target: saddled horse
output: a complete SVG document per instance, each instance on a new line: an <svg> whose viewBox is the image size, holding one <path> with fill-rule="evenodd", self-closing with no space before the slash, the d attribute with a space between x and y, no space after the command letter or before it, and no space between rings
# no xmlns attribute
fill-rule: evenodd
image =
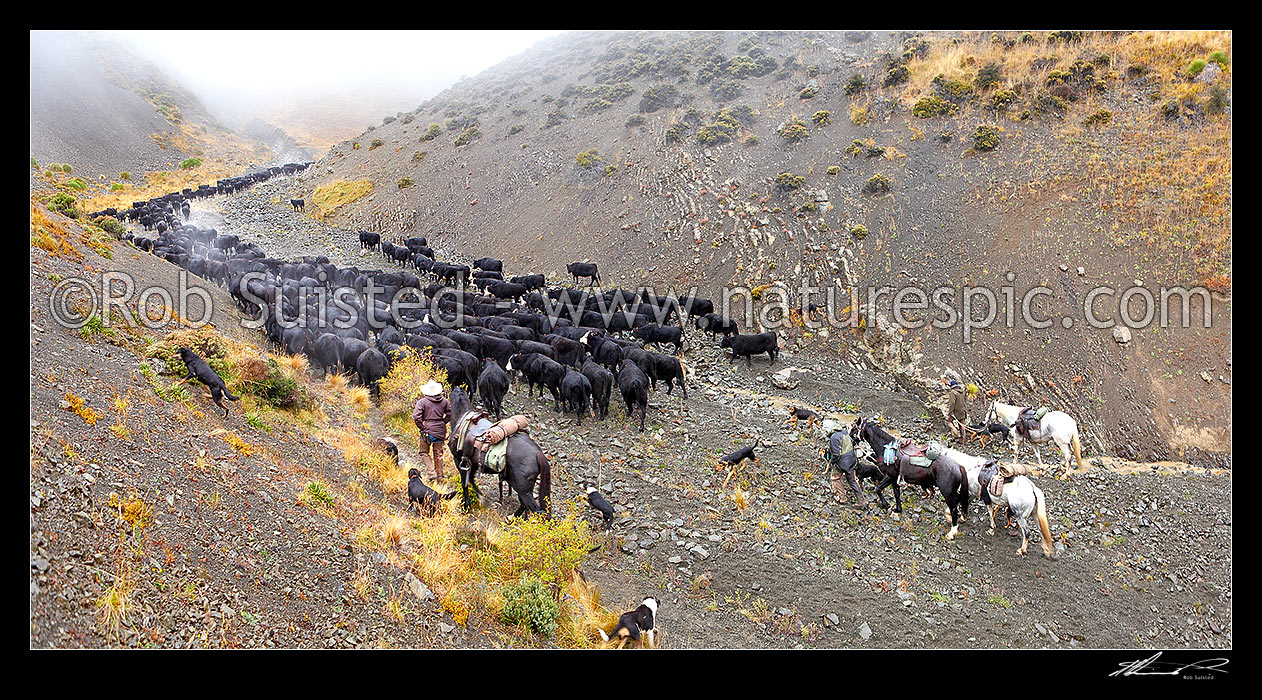
<svg viewBox="0 0 1262 700"><path fill-rule="evenodd" d="M1062 453L1064 473L1059 478L1067 477L1071 469L1070 454L1071 445L1079 470L1083 469L1080 435L1076 421L1069 415L1060 411L1049 411L1042 417L1037 428L1032 429L1024 434L1015 427L1024 408L1003 403L996 400L992 402L987 414L986 422L999 422L1010 428L1014 455L1014 459L1018 459L1022 443L1027 440L1035 445L1053 440ZM1033 447L1039 466L1043 466L1039 449Z"/></svg>
<svg viewBox="0 0 1262 700"><path fill-rule="evenodd" d="M953 449L946 449L945 452L964 467L968 478L968 487L971 497L989 503L990 527L988 534L994 536L995 517L1000 507L1006 507L1010 515L1015 516L1022 536L1022 542L1016 553L1021 556L1027 553L1029 544L1029 531L1027 520L1032 513L1036 516L1042 536L1041 544L1044 555L1050 559L1053 555L1052 539L1047 517L1045 496L1027 475L1015 475L1011 482L1004 484L1001 495L997 496L987 490L990 478L997 478L998 465L995 459L971 456Z"/></svg>
<svg viewBox="0 0 1262 700"><path fill-rule="evenodd" d="M967 511L969 500L967 476L962 466L943 452L927 466L922 467L911 463L911 457L924 454L926 446L912 444L910 440L900 440L885 432L877 423L858 417L851 428L851 438L855 441L863 440L871 446L876 460L884 475L876 490L878 500L885 505L881 493L886 486L895 485L895 511L901 513L901 497L897 483L899 476L909 484L930 488L936 487L941 493L947 506L947 518L950 529L947 535L948 541L958 535L958 525L962 510ZM892 443L896 445L894 464L884 463L885 446Z"/></svg>
<svg viewBox="0 0 1262 700"><path fill-rule="evenodd" d="M501 481L506 481L518 495L520 505L512 517L539 511L550 516L550 499L551 477L549 461L537 444L525 432L518 432L506 438L508 442L504 472L500 477ZM449 446L461 476L464 509L470 506L470 486L480 499L482 494L476 483L475 477L479 467L479 453L472 439L494 425L484 414L475 410L467 393L461 388L455 388L450 397L451 409ZM460 447L460 437L457 432L465 415L472 412L479 413L464 429L468 436ZM537 501L532 493L537 478L539 482L539 496Z"/></svg>

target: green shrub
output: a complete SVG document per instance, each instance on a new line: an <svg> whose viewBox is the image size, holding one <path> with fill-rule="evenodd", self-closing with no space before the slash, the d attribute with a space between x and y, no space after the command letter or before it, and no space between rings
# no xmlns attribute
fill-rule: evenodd
<svg viewBox="0 0 1262 700"><path fill-rule="evenodd" d="M912 109L913 116L923 119L941 115L950 115L956 113L957 107L954 103L948 101L937 95L929 95L922 98L916 102Z"/></svg>
<svg viewBox="0 0 1262 700"><path fill-rule="evenodd" d="M979 151L989 151L999 146L1001 141L1000 131L996 126L982 124L978 126L974 132L973 137L973 147Z"/></svg>
<svg viewBox="0 0 1262 700"><path fill-rule="evenodd" d="M428 151L421 151L417 150L419 151L415 151L412 157L412 161L418 163L423 161L427 157Z"/></svg>
<svg viewBox="0 0 1262 700"><path fill-rule="evenodd" d="M72 174L73 170L72 166L68 164L62 164L62 172L66 174Z"/></svg>
<svg viewBox="0 0 1262 700"><path fill-rule="evenodd" d="M543 128L547 129L564 123L568 121L568 115L564 110L558 107L557 109L550 112L546 115L546 120Z"/></svg>
<svg viewBox="0 0 1262 700"><path fill-rule="evenodd" d="M69 194L64 192L59 192L46 200L46 204L49 209L56 211L71 218L78 218L79 214L76 206L77 202L76 198Z"/></svg>
<svg viewBox="0 0 1262 700"><path fill-rule="evenodd" d="M800 189L803 185L805 181L805 176L797 176L787 172L782 172L774 178L774 183L779 190L786 191Z"/></svg>
<svg viewBox="0 0 1262 700"><path fill-rule="evenodd" d="M104 230L116 238L120 238L127 230L125 226L114 217L102 216L94 219L92 223Z"/></svg>
<svg viewBox="0 0 1262 700"><path fill-rule="evenodd" d="M558 603L554 600L545 583L537 578L524 576L519 581L503 586L503 603L500 615L503 622L512 625L520 624L549 637L555 633L561 612Z"/></svg>
<svg viewBox="0 0 1262 700"><path fill-rule="evenodd" d="M470 127L457 137L454 143L458 147L466 145L481 136L479 128L475 125Z"/></svg>
<svg viewBox="0 0 1262 700"><path fill-rule="evenodd" d="M125 189L126 185L119 183L115 182L110 184L110 191L120 191Z"/></svg>
<svg viewBox="0 0 1262 700"><path fill-rule="evenodd" d="M909 78L910 73L908 68L904 65L900 64L896 64L888 70L882 82L883 87L892 87L906 82Z"/></svg>
<svg viewBox="0 0 1262 700"><path fill-rule="evenodd" d="M867 145L862 140L856 139L845 150L846 154L852 157L856 157L863 153Z"/></svg>
<svg viewBox="0 0 1262 700"><path fill-rule="evenodd" d="M673 107L679 105L680 95L678 88L671 84L651 85L643 94L637 111L644 113L651 113L661 109Z"/></svg>
<svg viewBox="0 0 1262 700"><path fill-rule="evenodd" d="M594 148L578 153L576 157L576 161L579 166L589 170L604 163L604 159L600 155L597 149Z"/></svg>
<svg viewBox="0 0 1262 700"><path fill-rule="evenodd" d="M268 358L266 362L265 372L262 378L256 381L243 381L242 390L258 397L275 407L285 409L299 408L307 404L309 399L297 381L288 376L274 359Z"/></svg>
<svg viewBox="0 0 1262 700"><path fill-rule="evenodd" d="M1081 42L1083 38L1083 31L1062 31L1049 32L1046 38L1046 43L1055 43L1060 42L1064 43L1073 42Z"/></svg>
<svg viewBox="0 0 1262 700"><path fill-rule="evenodd" d="M437 123L431 123L428 128L425 134L421 136L421 141L424 142L430 141L434 139L442 133L442 127Z"/></svg>
<svg viewBox="0 0 1262 700"><path fill-rule="evenodd" d="M369 151L373 150L384 145L384 141L379 138L374 138L370 144Z"/></svg>
<svg viewBox="0 0 1262 700"><path fill-rule="evenodd" d="M82 179L77 177L69 180L65 183L66 186L74 189L81 190L85 190L87 187L87 183Z"/></svg>
<svg viewBox="0 0 1262 700"><path fill-rule="evenodd" d="M513 125L509 130L509 135L514 135L524 131L525 127L522 125Z"/></svg>
<svg viewBox="0 0 1262 700"><path fill-rule="evenodd" d="M835 165L827 167L827 174L831 176L835 176L839 174L840 170L840 166Z"/></svg>
<svg viewBox="0 0 1262 700"><path fill-rule="evenodd" d="M38 170L40 167L37 161L34 157L31 157L30 160L31 168Z"/></svg>
<svg viewBox="0 0 1262 700"><path fill-rule="evenodd" d="M401 123L405 125L410 124L414 121L414 115L410 113L404 116Z"/></svg>
<svg viewBox="0 0 1262 700"><path fill-rule="evenodd" d="M1111 122L1113 116L1111 111L1105 109L1101 109L1088 116L1084 121L1085 126L1092 126L1105 125Z"/></svg>
<svg viewBox="0 0 1262 700"><path fill-rule="evenodd" d="M602 98L596 98L587 102L584 106L581 111L586 112L594 112L603 110L613 106L613 103Z"/></svg>
<svg viewBox="0 0 1262 700"><path fill-rule="evenodd" d="M131 173L125 171L120 173L120 179L128 182L131 178Z"/></svg>
<svg viewBox="0 0 1262 700"><path fill-rule="evenodd" d="M992 94L987 103L988 107L993 110L999 112L1005 111L1019 99L1014 90L997 90Z"/></svg>
<svg viewBox="0 0 1262 700"><path fill-rule="evenodd" d="M953 132L948 130L938 133L937 139L941 142L945 143L949 142L953 140L954 136Z"/></svg>
<svg viewBox="0 0 1262 700"><path fill-rule="evenodd" d="M399 189L402 189L414 186L414 181L409 177L406 176L397 181L397 185Z"/></svg>
<svg viewBox="0 0 1262 700"><path fill-rule="evenodd" d="M1208 63L1202 59L1196 59L1191 62L1186 70L1186 74L1190 77L1194 77L1200 73Z"/></svg>
<svg viewBox="0 0 1262 700"><path fill-rule="evenodd" d="M743 93L743 88L740 82L734 79L716 81L712 86L710 91L713 96L720 101L730 101L739 97Z"/></svg>
<svg viewBox="0 0 1262 700"><path fill-rule="evenodd" d="M200 166L203 162L199 159L194 157L195 158L189 158L185 160L180 163L180 168L185 169L192 169Z"/></svg>
<svg viewBox="0 0 1262 700"><path fill-rule="evenodd" d="M856 73L850 76L844 87L845 95L852 96L861 92L867 87L867 82L862 74Z"/></svg>
<svg viewBox="0 0 1262 700"><path fill-rule="evenodd" d="M1208 113L1213 114L1222 114L1227 107L1228 101L1226 88L1221 84L1216 84L1211 88L1209 97L1206 102L1205 108Z"/></svg>
<svg viewBox="0 0 1262 700"><path fill-rule="evenodd" d="M665 141L668 143L677 143L682 141L684 135L690 128L685 122L673 122L667 129L665 133Z"/></svg>
<svg viewBox="0 0 1262 700"><path fill-rule="evenodd" d="M938 75L931 82L938 94L950 100L958 103L970 97L973 92L973 86L966 81L955 79L949 80L945 80L942 75Z"/></svg>
<svg viewBox="0 0 1262 700"><path fill-rule="evenodd" d="M1002 67L997 63L991 62L979 69L977 76L974 82L977 88L981 90L989 89L1000 85L1002 81Z"/></svg>
<svg viewBox="0 0 1262 700"><path fill-rule="evenodd" d="M799 118L795 117L791 117L781 129L779 133L784 140L791 142L797 142L809 135L809 133L804 122Z"/></svg>
<svg viewBox="0 0 1262 700"><path fill-rule="evenodd" d="M812 87L806 87L798 95L799 99L811 99L817 95L817 90Z"/></svg>
<svg viewBox="0 0 1262 700"><path fill-rule="evenodd" d="M851 233L853 237L859 240L866 238L868 231L867 227L862 224L857 224L851 228Z"/></svg>
<svg viewBox="0 0 1262 700"><path fill-rule="evenodd" d="M1052 95L1048 92L1044 91L1040 91L1034 96L1031 106L1034 115L1040 115L1048 114L1058 117L1062 116L1064 112L1068 110L1069 106L1068 102L1062 98Z"/></svg>
<svg viewBox="0 0 1262 700"><path fill-rule="evenodd" d="M876 174L869 178L861 190L865 193L872 194L876 194L889 192L891 188L891 184L885 176L881 174Z"/></svg>
<svg viewBox="0 0 1262 700"><path fill-rule="evenodd" d="M1223 51L1216 51L1210 54L1209 59L1212 62L1216 62L1224 69L1228 68L1229 62L1228 55Z"/></svg>
<svg viewBox="0 0 1262 700"><path fill-rule="evenodd" d="M743 140L743 144L747 146L755 146L759 144L760 140L758 136L753 134L751 134Z"/></svg>
<svg viewBox="0 0 1262 700"><path fill-rule="evenodd" d="M929 42L921 36L914 36L904 40L902 56L903 61L908 61L914 58L923 58L928 52L930 48Z"/></svg>
<svg viewBox="0 0 1262 700"><path fill-rule="evenodd" d="M818 126L822 127L831 123L831 113L827 110L819 110L812 115L812 119Z"/></svg>

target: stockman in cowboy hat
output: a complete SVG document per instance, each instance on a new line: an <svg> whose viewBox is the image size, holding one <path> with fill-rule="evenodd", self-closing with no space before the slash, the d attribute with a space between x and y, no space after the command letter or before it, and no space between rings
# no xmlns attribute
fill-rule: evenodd
<svg viewBox="0 0 1262 700"><path fill-rule="evenodd" d="M432 380L421 387L423 397L416 403L413 413L413 419L420 433L420 455L423 461L428 461L432 463L431 472L434 479L442 479L443 452L446 448L447 424L451 409L448 399L443 396L443 386L437 382Z"/></svg>

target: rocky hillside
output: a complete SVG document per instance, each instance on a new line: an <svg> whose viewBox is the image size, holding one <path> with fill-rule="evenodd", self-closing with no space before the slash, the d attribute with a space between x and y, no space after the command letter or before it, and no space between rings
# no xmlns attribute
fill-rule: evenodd
<svg viewBox="0 0 1262 700"><path fill-rule="evenodd" d="M514 504L498 504L493 477L480 476L486 502L466 516L452 499L433 517L406 509L406 468L418 465L415 427L390 419L409 374L386 378L380 403L337 374L325 378L301 356L278 355L258 331L246 329L225 291L192 276L214 306L209 326L191 328L204 310L196 295L182 313L134 298L75 329L59 325L52 309L87 317L89 301L65 283L82 279L100 295L103 272L127 274L140 290L161 287L177 299L179 268L84 224L33 204L30 255L30 645L41 648L480 648L601 646L595 628L611 629L617 614L651 594L662 603L657 623L662 648L1228 648L1233 640L1230 472L1167 464L1089 464L1066 480L1037 476L1047 496L1054 559L1013 553L1020 539L1000 521L994 534L975 503L955 540L945 540L941 501L907 488L903 516L833 502L812 428L786 420L789 403L849 419L854 411L879 411L900 434L934 435L921 404L882 374L787 349L775 365L730 363L714 341L692 333L686 346L689 398L653 391L644 433L615 401L608 420L576 419L515 388L505 408L530 416L530 433L553 462L553 519L509 520ZM246 194L194 202L194 222L262 242L282 256L314 251L354 257L340 230L298 216L272 191L259 186ZM199 383L181 384L173 350L192 345L220 372L236 397L223 415ZM617 508L611 531L603 531L582 498L587 483L597 483ZM726 475L717 457L756 441L758 460ZM547 580L554 591L526 597L518 576ZM400 464L372 447L374 437L398 439ZM520 612L528 602L542 621L555 620L555 629L530 629ZM258 222L292 237L260 238ZM453 479L430 486L451 491Z"/></svg>
<svg viewBox="0 0 1262 700"><path fill-rule="evenodd" d="M1231 304L1231 34L1222 32L1092 33L1071 32L923 33L769 31L750 33L581 33L562 35L459 84L416 108L333 148L294 190L318 203L310 213L350 228L371 227L390 233L420 232L470 258L491 254L560 279L566 262L599 259L607 284L697 286L702 294L719 298L722 286L784 284L796 306L802 282L860 291L883 286L952 287L958 314L964 286L1013 287L1015 312L1029 288L1048 288L1030 304L1034 318L1068 319L1041 329L1021 320L978 331L965 343L962 328L894 328L888 295L862 316L861 328L785 332L789 343L851 357L893 373L928 402L938 401L941 372L950 367L978 388L970 410L980 418L990 397L1065 408L1084 425L1089 453L1150 460L1181 457L1200 463L1230 464ZM1191 328L1096 329L1085 325L1082 304L1095 287L1158 289L1202 284L1212 291L1212 326L1204 328L1194 300ZM1096 317L1117 318L1118 295L1096 302ZM910 313L912 320L943 317L935 311Z"/></svg>
<svg viewBox="0 0 1262 700"><path fill-rule="evenodd" d="M32 161L32 187L40 188L61 183L61 169L51 170L50 165L67 165L90 189L116 192L146 184L148 173L164 173L203 166L221 177L242 172L254 164L266 164L279 156L270 146L238 133L220 123L194 95L151 62L132 52L126 45L94 33L66 32L33 32L31 38L30 154Z"/></svg>

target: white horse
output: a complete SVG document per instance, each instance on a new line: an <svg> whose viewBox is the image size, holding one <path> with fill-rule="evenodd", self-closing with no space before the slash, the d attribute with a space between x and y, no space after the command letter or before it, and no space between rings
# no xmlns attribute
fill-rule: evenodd
<svg viewBox="0 0 1262 700"><path fill-rule="evenodd" d="M1042 548L1045 556L1051 558L1053 554L1052 540L1047 518L1044 493L1025 475L1018 475L1009 483L1004 486L1002 494L998 497L988 493L992 506L989 510L990 520L989 535L994 535L994 521L1000 507L1005 507L1016 517L1023 541L1016 552L1020 556L1027 553L1029 544L1027 520L1031 513L1035 513L1042 535ZM981 501L982 491L979 474L993 460L972 456L954 449L946 449L945 453L965 468L971 499Z"/></svg>
<svg viewBox="0 0 1262 700"><path fill-rule="evenodd" d="M1028 439L1034 446L1052 440L1062 453L1064 473L1057 478L1066 478L1071 469L1070 454L1071 445L1079 470L1083 469L1080 438L1077 423L1071 416L1060 411L1049 411L1041 419L1038 428L1032 430L1028 436L1021 436L1015 426L1024 407L1005 404L996 400L991 403L985 422L998 422L1007 426L1010 430L1014 454L1014 459L1018 459L1022 443ZM1043 466L1040 452L1037 446L1033 447L1039 466Z"/></svg>

